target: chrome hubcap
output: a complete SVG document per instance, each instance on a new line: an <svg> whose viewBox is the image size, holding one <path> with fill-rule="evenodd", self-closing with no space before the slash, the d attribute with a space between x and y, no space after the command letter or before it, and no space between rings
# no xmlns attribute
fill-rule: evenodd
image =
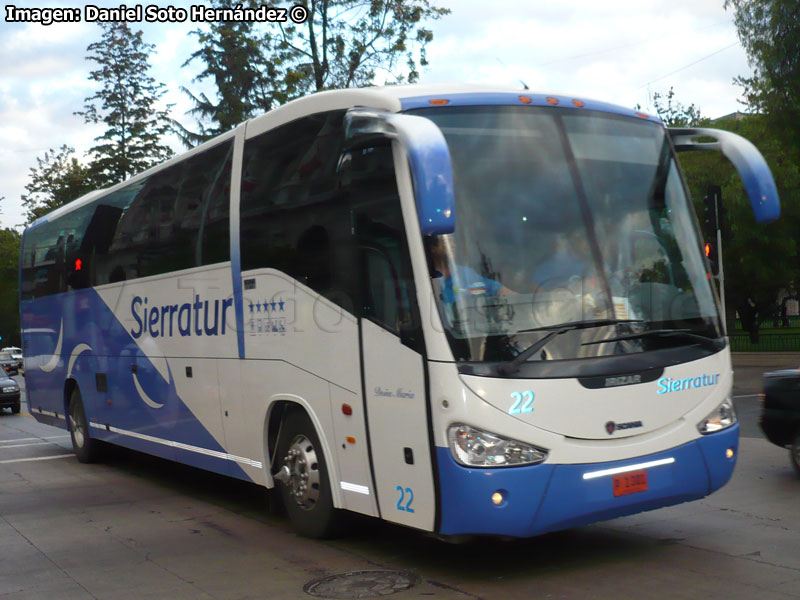
<svg viewBox="0 0 800 600"><path fill-rule="evenodd" d="M70 415L70 426L75 444L78 447L83 447L84 441L84 433L80 424L80 421L74 416L74 408Z"/></svg>
<svg viewBox="0 0 800 600"><path fill-rule="evenodd" d="M284 459L283 477L279 478L288 489L290 495L300 507L306 510L312 510L318 501L320 492L320 477L316 452L314 447L309 438L303 435L297 435L293 441Z"/></svg>

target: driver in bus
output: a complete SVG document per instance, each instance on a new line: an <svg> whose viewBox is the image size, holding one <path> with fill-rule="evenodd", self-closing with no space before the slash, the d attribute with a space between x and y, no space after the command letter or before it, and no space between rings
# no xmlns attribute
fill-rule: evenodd
<svg viewBox="0 0 800 600"><path fill-rule="evenodd" d="M463 294L487 296L514 295L518 293L511 290L496 280L484 277L472 268L456 264L450 259L456 255L456 243L453 235L440 236L432 241L430 248L430 254L432 261L432 278L439 283L441 299L447 304L454 304L457 297Z"/></svg>

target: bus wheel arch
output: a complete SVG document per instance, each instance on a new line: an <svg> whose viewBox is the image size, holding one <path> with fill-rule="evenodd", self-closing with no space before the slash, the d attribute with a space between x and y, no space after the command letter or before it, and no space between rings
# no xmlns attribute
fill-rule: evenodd
<svg viewBox="0 0 800 600"><path fill-rule="evenodd" d="M333 492L331 484L329 461L317 430L309 414L303 406L295 402L282 401L271 408L266 429L269 453L271 460L270 471L273 475L275 485L294 529L303 536L314 538L328 538L337 535L341 531L342 511L334 506Z"/></svg>

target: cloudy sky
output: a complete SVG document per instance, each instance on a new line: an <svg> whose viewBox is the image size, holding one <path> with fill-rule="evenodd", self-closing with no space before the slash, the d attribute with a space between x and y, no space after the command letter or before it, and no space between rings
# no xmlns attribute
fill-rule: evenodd
<svg viewBox="0 0 800 600"><path fill-rule="evenodd" d="M540 0L432 0L434 4L452 9L452 14L433 24L434 40L428 50L430 65L421 74L422 83L460 81L520 86L523 80L532 91L568 94L652 110L652 93L665 93L673 86L678 102L696 105L704 116L718 117L740 109L741 89L733 84L734 77L751 73L729 12L723 9L724 0L562 0L553 3ZM85 61L86 47L101 36L97 24L73 23L48 26L7 22L4 2L4 20L0 22L0 198L0 227L18 226L25 222L20 200L30 169L48 149L70 144L82 155L103 128L87 125L74 112L83 109L84 99L97 90L86 77L95 64ZM201 65L180 68L195 48L195 38L186 34L198 26L189 22L177 24L134 24L134 29L143 28L145 41L156 46L151 75L168 86L166 101L174 104L173 116L188 124L192 122L184 113L191 107L179 86L199 89L192 81ZM13 2L17 7L84 7L65 0L58 2ZM186 6L193 2L147 0L146 4ZM98 6L117 7L121 2L99 2Z"/></svg>

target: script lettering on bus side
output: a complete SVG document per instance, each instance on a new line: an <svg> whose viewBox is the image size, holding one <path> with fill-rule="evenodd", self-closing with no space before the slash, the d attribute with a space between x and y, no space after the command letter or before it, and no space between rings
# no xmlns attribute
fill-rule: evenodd
<svg viewBox="0 0 800 600"><path fill-rule="evenodd" d="M226 331L226 318L228 309L233 306L233 299L213 300L213 306L210 300L201 300L199 295L195 295L194 303L172 304L148 307L148 298L134 297L131 302L131 314L137 324L137 328L131 329L130 333L136 340L145 334L149 334L152 338L163 337L202 335L210 336L225 335Z"/></svg>
<svg viewBox="0 0 800 600"><path fill-rule="evenodd" d="M713 374L709 375L703 374L704 375L679 379L675 379L668 377L664 377L658 380L658 394L663 394L716 385L719 379L720 374Z"/></svg>

